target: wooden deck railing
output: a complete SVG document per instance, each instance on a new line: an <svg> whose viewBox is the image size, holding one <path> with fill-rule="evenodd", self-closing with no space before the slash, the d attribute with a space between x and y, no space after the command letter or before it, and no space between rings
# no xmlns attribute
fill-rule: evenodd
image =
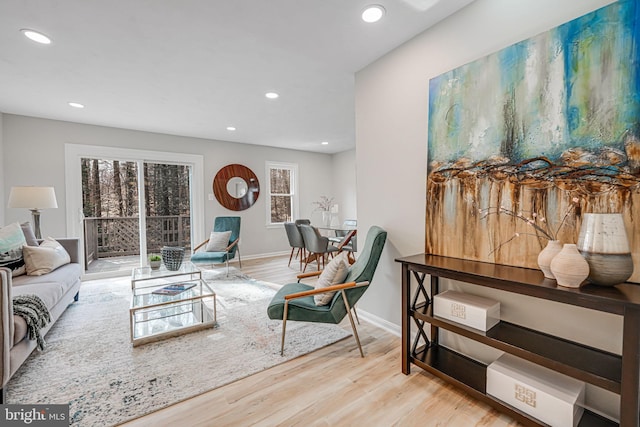
<svg viewBox="0 0 640 427"><path fill-rule="evenodd" d="M120 217L102 218L90 217L84 219L85 241L85 259L87 266L92 260L105 257L135 255L139 255L139 221L137 217ZM147 251L159 253L162 246L180 246L189 249L191 244L190 239L190 216L155 216L146 218Z"/></svg>

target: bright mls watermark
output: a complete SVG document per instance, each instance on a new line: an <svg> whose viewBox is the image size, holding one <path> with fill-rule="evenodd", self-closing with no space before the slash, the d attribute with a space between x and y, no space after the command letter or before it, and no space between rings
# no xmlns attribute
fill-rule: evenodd
<svg viewBox="0 0 640 427"><path fill-rule="evenodd" d="M61 404L59 405L0 405L1 410L0 425L8 427L19 426L54 427L69 427L69 405Z"/></svg>

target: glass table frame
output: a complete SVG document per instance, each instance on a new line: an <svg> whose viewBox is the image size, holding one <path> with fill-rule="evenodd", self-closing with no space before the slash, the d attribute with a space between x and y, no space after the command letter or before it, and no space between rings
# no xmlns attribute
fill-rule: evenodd
<svg viewBox="0 0 640 427"><path fill-rule="evenodd" d="M138 279L135 284L132 278L132 293L129 313L130 321L130 339L134 347L140 345L217 326L217 307L216 294L205 281L200 278L192 280L175 280L176 276L192 274L190 271L182 274L169 274L165 277L160 273L154 274L153 281L149 278ZM194 284L191 288L174 295L154 294L154 290L176 283ZM139 280L144 280L145 286L136 286Z"/></svg>
<svg viewBox="0 0 640 427"><path fill-rule="evenodd" d="M189 276L189 279L184 279L188 281L202 279L201 272L191 261L186 261L181 264L180 269L173 271L166 269L164 265L155 271L149 267L137 267L132 270L131 283L132 290L144 287L156 286L157 283L153 284L152 282L160 279L175 278L182 276Z"/></svg>

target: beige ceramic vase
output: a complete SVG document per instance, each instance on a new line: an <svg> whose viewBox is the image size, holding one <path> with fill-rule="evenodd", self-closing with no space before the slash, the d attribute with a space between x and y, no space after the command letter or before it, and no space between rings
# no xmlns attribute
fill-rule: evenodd
<svg viewBox="0 0 640 427"><path fill-rule="evenodd" d="M551 270L550 266L551 262L556 255L562 250L562 246L558 240L549 240L545 248L540 252L537 260L539 267L543 273L545 278L555 279L555 277Z"/></svg>
<svg viewBox="0 0 640 427"><path fill-rule="evenodd" d="M577 248L576 244L565 244L560 252L552 259L550 266L552 272L556 279L559 286L574 288L578 288L589 275L589 265Z"/></svg>

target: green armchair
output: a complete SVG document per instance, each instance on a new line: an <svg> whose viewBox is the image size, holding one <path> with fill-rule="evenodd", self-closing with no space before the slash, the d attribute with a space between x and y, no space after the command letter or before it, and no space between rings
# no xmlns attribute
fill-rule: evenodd
<svg viewBox="0 0 640 427"><path fill-rule="evenodd" d="M214 221L214 232L220 232L231 231L228 244L224 250L218 251L206 251L203 247L209 242L209 238L194 248L194 252L191 256L191 261L195 264L217 264L226 263L228 275L229 269L229 261L235 258L237 252L240 268L242 267L238 244L240 235L240 231L241 217L216 217Z"/></svg>
<svg viewBox="0 0 640 427"><path fill-rule="evenodd" d="M338 324L348 315L352 326L353 334L362 357L364 356L352 315L351 310L359 299L367 290L373 277L387 237L387 232L377 226L372 226L368 232L363 249L356 261L350 268L344 283L316 290L313 286L298 282L284 285L275 295L268 306L267 313L270 319L283 320L281 354L284 352L286 325L287 320ZM330 303L325 306L317 306L314 301L314 295L332 291L337 291ZM298 276L299 279L321 274L319 271Z"/></svg>

